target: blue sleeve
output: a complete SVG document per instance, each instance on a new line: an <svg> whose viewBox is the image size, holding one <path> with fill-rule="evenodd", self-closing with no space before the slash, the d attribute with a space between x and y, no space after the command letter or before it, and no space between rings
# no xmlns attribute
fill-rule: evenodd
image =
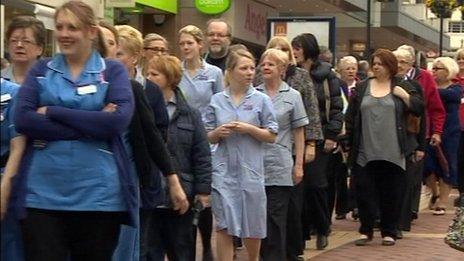
<svg viewBox="0 0 464 261"><path fill-rule="evenodd" d="M216 113L216 109L215 111L216 105L216 103L217 95L213 95L213 96L210 103L206 109L206 111L204 117L204 125L207 132L213 131L213 130L217 128Z"/></svg>
<svg viewBox="0 0 464 261"><path fill-rule="evenodd" d="M215 84L213 88L213 94L218 93L224 90L224 81L222 72L217 66L215 71L216 75L215 82Z"/></svg>
<svg viewBox="0 0 464 261"><path fill-rule="evenodd" d="M120 134L127 128L131 120L134 109L134 102L133 95L127 72L123 65L118 63L111 63L107 62L108 66L106 74L106 79L109 83L109 87L107 92L106 103L112 103L117 105L116 111L111 113L102 111L91 111L72 109L59 106L47 106L47 116L54 120L58 121L69 126L79 131L85 135L98 139L108 139Z"/></svg>
<svg viewBox="0 0 464 261"><path fill-rule="evenodd" d="M39 96L38 92L39 86L36 77L45 75L43 72L46 65L46 61L39 61L30 70L22 86L19 90L14 115L16 131L27 136L32 139L38 139L50 141L61 140L73 140L81 138L82 134L73 128L65 125L36 112L39 104Z"/></svg>
<svg viewBox="0 0 464 261"><path fill-rule="evenodd" d="M460 86L456 85L445 89L439 89L439 93L441 98L444 103L456 103L460 104L461 103L462 93L462 89Z"/></svg>
<svg viewBox="0 0 464 261"><path fill-rule="evenodd" d="M261 125L260 127L268 129L271 132L277 134L278 132L278 125L273 105L271 100L267 95L263 94L263 105L262 110L260 114L260 119Z"/></svg>

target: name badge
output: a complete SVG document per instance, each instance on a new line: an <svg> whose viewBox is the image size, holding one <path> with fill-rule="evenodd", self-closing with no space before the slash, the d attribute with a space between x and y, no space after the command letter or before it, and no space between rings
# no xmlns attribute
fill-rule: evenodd
<svg viewBox="0 0 464 261"><path fill-rule="evenodd" d="M92 94L97 92L97 87L94 85L88 85L86 86L78 87L77 90L77 94L80 95Z"/></svg>
<svg viewBox="0 0 464 261"><path fill-rule="evenodd" d="M8 93L6 94L1 95L1 103L7 102L8 101L12 99L12 98L11 94Z"/></svg>

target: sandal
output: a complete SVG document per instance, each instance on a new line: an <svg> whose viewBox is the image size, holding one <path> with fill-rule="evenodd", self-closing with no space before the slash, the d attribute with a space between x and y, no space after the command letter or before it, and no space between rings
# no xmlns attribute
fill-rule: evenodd
<svg viewBox="0 0 464 261"><path fill-rule="evenodd" d="M395 243L395 239L389 236L384 236L386 237L383 237L382 241L382 245L387 246L391 246L395 245L396 241Z"/></svg>
<svg viewBox="0 0 464 261"><path fill-rule="evenodd" d="M446 209L441 207L436 207L434 211L433 210L433 215L445 215L446 213Z"/></svg>

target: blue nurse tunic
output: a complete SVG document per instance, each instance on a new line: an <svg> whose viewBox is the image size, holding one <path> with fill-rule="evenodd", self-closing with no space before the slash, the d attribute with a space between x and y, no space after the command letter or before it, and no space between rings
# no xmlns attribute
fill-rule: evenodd
<svg viewBox="0 0 464 261"><path fill-rule="evenodd" d="M228 234L243 238L266 238L266 198L264 182L264 170L263 161L264 151L262 142L246 134L233 133L228 137L220 141L212 156L213 173L212 178L212 207L218 230L226 229ZM272 103L269 97L250 86L242 102L237 107L232 101L228 89L213 96L205 115L205 126L208 132L219 126L232 121L242 121L268 130L275 133L279 130Z"/></svg>

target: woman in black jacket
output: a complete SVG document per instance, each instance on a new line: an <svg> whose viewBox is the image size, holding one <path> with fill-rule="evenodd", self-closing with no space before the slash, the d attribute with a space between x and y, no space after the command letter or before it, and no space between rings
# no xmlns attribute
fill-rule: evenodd
<svg viewBox="0 0 464 261"><path fill-rule="evenodd" d="M413 152L413 148L407 144L407 132L406 117L407 113L413 113L418 117L423 109L423 102L420 96L410 84L394 77L398 71L398 61L391 51L384 49L379 49L372 56L372 70L375 76L357 84L353 92L346 116L346 134L350 150L349 165L353 167L355 176L357 199L361 224L359 231L362 235L355 243L359 246L364 245L372 240L377 204L380 211L380 228L383 240L381 244L390 246L395 244L400 208L400 199L402 184L405 178L406 158Z"/></svg>
<svg viewBox="0 0 464 261"><path fill-rule="evenodd" d="M317 241L316 245L318 249L324 249L328 244L327 240L330 224L327 189L328 185L327 177L328 167L330 163L330 156L337 146L337 137L341 131L343 123L343 104L341 96L339 81L331 69L331 65L327 63L319 61L318 58L320 52L317 40L312 34L308 33L297 35L292 41L292 45L296 61L298 66L309 71L313 82L318 102L320 119L325 140L307 144L307 146L315 146L316 150L315 160L305 165L304 170L305 174L303 179L304 191L303 229L305 238L309 239L310 230L313 229L317 232Z"/></svg>
<svg viewBox="0 0 464 261"><path fill-rule="evenodd" d="M192 224L194 215L194 210L198 211L202 208L209 205L209 195L211 191L211 177L212 173L210 149L205 130L199 111L189 106L177 85L180 81L182 76L180 62L175 56L159 56L149 61L147 69L147 78L157 84L162 90L169 117L168 138L168 146L175 151L174 161L175 161L182 186L190 203L198 202L194 209L181 214L172 209L172 203L168 200L154 210L153 221L154 225L151 236L150 248L154 249L154 260L163 260L165 253L170 260L195 260L195 228Z"/></svg>

